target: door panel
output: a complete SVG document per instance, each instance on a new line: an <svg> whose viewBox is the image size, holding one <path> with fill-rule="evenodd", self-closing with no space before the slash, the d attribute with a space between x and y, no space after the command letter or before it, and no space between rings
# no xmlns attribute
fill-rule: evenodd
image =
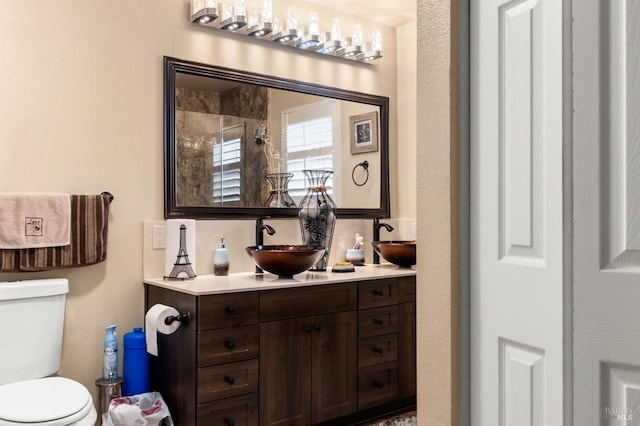
<svg viewBox="0 0 640 426"><path fill-rule="evenodd" d="M640 2L627 0L607 2L595 0L573 0L574 96L573 138L574 224L574 412L575 424L640 425L640 284Z"/></svg>
<svg viewBox="0 0 640 426"><path fill-rule="evenodd" d="M297 319L260 323L260 377L259 381L260 399L260 424L268 426L285 424L291 426L305 426L310 424L311 418L310 408L311 404L309 390L311 386L310 368L311 350L311 334L310 329L311 321L310 317Z"/></svg>
<svg viewBox="0 0 640 426"><path fill-rule="evenodd" d="M470 210L471 344L471 419L473 425L490 426L561 425L563 420L563 254L562 23L562 2L555 0L477 0L471 2L471 139Z"/></svg>
<svg viewBox="0 0 640 426"><path fill-rule="evenodd" d="M353 413L357 410L357 311L351 311L313 317L312 360L312 423L317 423Z"/></svg>

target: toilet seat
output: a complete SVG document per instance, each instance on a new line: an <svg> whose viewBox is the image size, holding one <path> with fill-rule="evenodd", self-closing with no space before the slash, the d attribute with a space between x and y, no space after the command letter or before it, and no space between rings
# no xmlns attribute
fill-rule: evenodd
<svg viewBox="0 0 640 426"><path fill-rule="evenodd" d="M70 379L59 377L48 377L46 378L23 381L0 386L0 426L11 425L35 425L58 426L81 425L93 425L97 417L91 396L86 388L81 384Z"/></svg>

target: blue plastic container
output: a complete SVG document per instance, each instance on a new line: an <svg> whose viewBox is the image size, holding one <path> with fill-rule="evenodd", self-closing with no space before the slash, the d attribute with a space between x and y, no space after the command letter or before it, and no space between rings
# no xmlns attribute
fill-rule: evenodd
<svg viewBox="0 0 640 426"><path fill-rule="evenodd" d="M125 334L123 338L124 355L123 370L124 381L122 389L123 396L129 396L149 392L149 354L147 354L145 333L142 330L142 328L136 327L133 331Z"/></svg>

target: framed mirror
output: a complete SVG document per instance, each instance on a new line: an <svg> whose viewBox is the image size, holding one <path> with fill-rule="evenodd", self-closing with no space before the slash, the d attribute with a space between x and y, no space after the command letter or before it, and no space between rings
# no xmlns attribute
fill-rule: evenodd
<svg viewBox="0 0 640 426"><path fill-rule="evenodd" d="M337 204L337 217L348 218L390 217L389 178L389 98L171 58L164 57L164 218L254 218L262 216L281 217L297 216L297 205L306 192L303 169L326 169L334 171L326 184L327 191Z"/></svg>

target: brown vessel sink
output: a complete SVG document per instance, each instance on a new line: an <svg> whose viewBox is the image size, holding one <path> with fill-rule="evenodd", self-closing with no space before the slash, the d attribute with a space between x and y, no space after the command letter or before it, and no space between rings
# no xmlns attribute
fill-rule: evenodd
<svg viewBox="0 0 640 426"><path fill-rule="evenodd" d="M283 277L289 278L296 274L303 272L311 268L319 259L323 254L325 249L321 247L316 247L305 245L264 245L246 247L247 252L257 266L270 273Z"/></svg>
<svg viewBox="0 0 640 426"><path fill-rule="evenodd" d="M382 258L389 262L397 265L403 268L410 268L411 266L416 264L416 240L410 241L373 241L372 244L375 251L379 253Z"/></svg>

